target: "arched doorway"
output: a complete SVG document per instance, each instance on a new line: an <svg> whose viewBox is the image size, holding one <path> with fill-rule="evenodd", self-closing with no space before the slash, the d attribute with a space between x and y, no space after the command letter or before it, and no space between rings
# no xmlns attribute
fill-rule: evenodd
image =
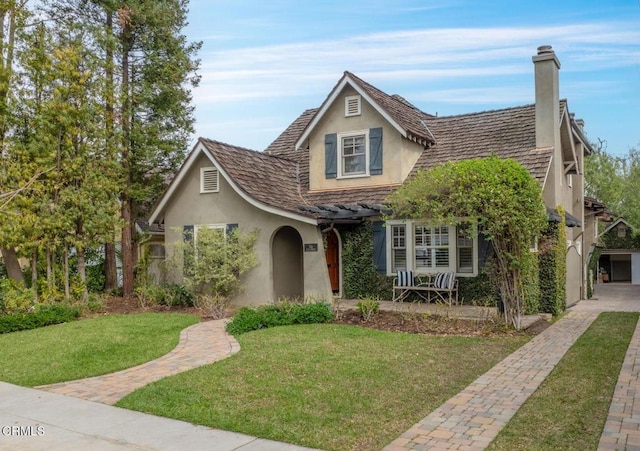
<svg viewBox="0 0 640 451"><path fill-rule="evenodd" d="M284 226L277 231L274 236L272 242L272 261L274 294L276 299L282 297L303 299L304 297L303 245L301 236L295 228L288 226Z"/></svg>
<svg viewBox="0 0 640 451"><path fill-rule="evenodd" d="M327 266L331 287L333 293L340 293L340 243L339 238L335 230L329 230L326 235L326 249L325 253Z"/></svg>

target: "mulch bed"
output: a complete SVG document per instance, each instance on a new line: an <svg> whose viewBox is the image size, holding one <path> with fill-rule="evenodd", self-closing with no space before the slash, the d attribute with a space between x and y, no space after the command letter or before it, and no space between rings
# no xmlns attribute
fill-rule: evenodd
<svg viewBox="0 0 640 451"><path fill-rule="evenodd" d="M380 311L372 316L367 322L357 310L345 310L340 312L334 322L340 324L353 325L388 331L421 334L437 335L478 336L502 336L518 334L536 335L551 325L549 322L544 320L539 321L525 331L517 332L507 328L501 323L489 321L450 318L434 315L388 311ZM128 314L146 312L160 312L187 313L202 317L204 321L211 318L203 317L202 312L194 307L170 307L158 305L148 306L141 306L136 297L109 296L104 298L103 309L96 314Z"/></svg>

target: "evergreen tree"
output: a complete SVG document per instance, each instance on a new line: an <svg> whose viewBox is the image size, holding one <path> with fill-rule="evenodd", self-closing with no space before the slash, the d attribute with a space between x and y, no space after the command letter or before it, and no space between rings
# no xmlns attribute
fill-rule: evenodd
<svg viewBox="0 0 640 451"><path fill-rule="evenodd" d="M187 0L160 0L152 2L141 0L48 0L48 13L58 19L80 23L85 31L90 31L84 39L103 60L103 72L111 87L105 91L105 127L111 131L110 145L117 147L124 186L121 195L121 216L124 224L121 235L122 247L123 285L125 296L133 293L134 270L136 251L135 219L146 216L150 205L162 192L169 177L174 173L185 156L194 121L190 89L198 84L199 78L196 73L199 63L195 58L200 43L188 43L181 31L186 25Z"/></svg>

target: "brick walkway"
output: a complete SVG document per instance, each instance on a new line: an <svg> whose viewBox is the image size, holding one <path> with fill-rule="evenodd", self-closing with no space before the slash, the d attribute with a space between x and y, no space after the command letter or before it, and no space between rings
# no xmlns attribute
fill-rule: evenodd
<svg viewBox="0 0 640 451"><path fill-rule="evenodd" d="M608 416L599 445L598 450L640 450L640 327L639 320L627 351L614 393Z"/></svg>
<svg viewBox="0 0 640 451"><path fill-rule="evenodd" d="M84 379L43 386L37 388L51 392L62 394L106 404L113 404L133 391L159 379L220 360L238 352L240 348L236 340L225 332L225 320L217 320L198 323L186 329L181 332L179 344L171 352L157 359L132 368L115 373Z"/></svg>
<svg viewBox="0 0 640 451"><path fill-rule="evenodd" d="M422 450L484 450L527 399L538 387L577 339L598 316L597 312L572 312L506 358L459 393L415 425L386 447L386 451L396 451L409 449Z"/></svg>

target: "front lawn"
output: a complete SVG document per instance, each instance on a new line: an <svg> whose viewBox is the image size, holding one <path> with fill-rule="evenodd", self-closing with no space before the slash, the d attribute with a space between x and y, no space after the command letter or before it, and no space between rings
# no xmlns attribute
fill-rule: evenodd
<svg viewBox="0 0 640 451"><path fill-rule="evenodd" d="M119 402L118 406L255 436L329 450L362 449L380 449L531 338L520 336L498 337L439 337L386 332L338 324L320 325L316 324L270 328L237 336L242 351L231 358L164 379L136 391Z"/></svg>
<svg viewBox="0 0 640 451"><path fill-rule="evenodd" d="M145 313L132 315L115 315L99 317L31 330L0 335L0 380L22 386L35 386L84 378L119 371L157 358L171 351L177 344L181 330L200 321L197 316L178 314Z"/></svg>
<svg viewBox="0 0 640 451"><path fill-rule="evenodd" d="M488 450L597 450L621 367L638 319L638 313L602 313L584 334L575 343L537 390L527 401L491 444Z"/></svg>

